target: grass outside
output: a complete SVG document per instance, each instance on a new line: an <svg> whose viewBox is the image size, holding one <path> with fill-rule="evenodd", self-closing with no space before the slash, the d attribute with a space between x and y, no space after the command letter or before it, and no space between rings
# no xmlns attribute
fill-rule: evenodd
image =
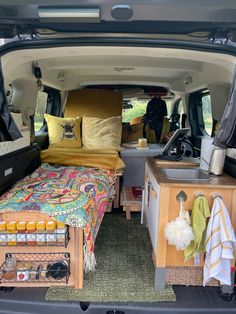
<svg viewBox="0 0 236 314"><path fill-rule="evenodd" d="M34 124L34 128L36 132L40 130L43 125L43 122L35 122Z"/></svg>

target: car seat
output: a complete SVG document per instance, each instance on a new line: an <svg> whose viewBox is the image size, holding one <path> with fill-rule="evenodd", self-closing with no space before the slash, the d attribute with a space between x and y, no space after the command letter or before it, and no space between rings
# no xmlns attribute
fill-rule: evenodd
<svg viewBox="0 0 236 314"><path fill-rule="evenodd" d="M163 138L163 135L168 132L170 127L169 120L166 116L167 116L167 109L166 102L159 97L154 97L148 102L146 112L142 119L143 125L143 133L144 137L146 137L149 143L161 143Z"/></svg>
<svg viewBox="0 0 236 314"><path fill-rule="evenodd" d="M162 143L163 137L165 133L169 132L170 126L169 119L166 117L167 113L167 107L165 101L158 97L154 97L148 102L146 112L143 116L136 117L131 120L129 124L123 125L123 132L122 141L123 143L128 142L136 141L140 138L144 137L147 138L148 143Z"/></svg>

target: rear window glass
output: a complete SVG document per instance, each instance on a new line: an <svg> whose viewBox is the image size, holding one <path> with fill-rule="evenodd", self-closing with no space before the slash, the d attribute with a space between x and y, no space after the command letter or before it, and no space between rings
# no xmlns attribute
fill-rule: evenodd
<svg viewBox="0 0 236 314"><path fill-rule="evenodd" d="M131 104L133 108L123 109L122 117L122 121L125 122L129 122L138 117L142 117L145 114L147 105L150 100L151 99L146 100L146 99L144 100L131 100L130 103ZM167 100L165 99L167 105L168 117L170 116L172 107L172 100Z"/></svg>
<svg viewBox="0 0 236 314"><path fill-rule="evenodd" d="M213 123L212 114L211 99L209 94L202 96L202 107L203 119L206 133L207 132L210 136L212 132Z"/></svg>
<svg viewBox="0 0 236 314"><path fill-rule="evenodd" d="M38 94L37 98L37 102L35 111L34 120L34 127L35 131L39 131L43 125L44 121L44 113L46 112L48 95L47 93L39 91Z"/></svg>

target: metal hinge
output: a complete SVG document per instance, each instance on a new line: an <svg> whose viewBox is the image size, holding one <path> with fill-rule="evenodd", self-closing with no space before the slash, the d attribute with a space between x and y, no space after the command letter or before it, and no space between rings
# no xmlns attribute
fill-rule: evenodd
<svg viewBox="0 0 236 314"><path fill-rule="evenodd" d="M212 41L213 44L222 45L228 44L227 43L229 38L230 30L228 29L220 29L222 30L218 30L214 35L214 36L211 41Z"/></svg>
<svg viewBox="0 0 236 314"><path fill-rule="evenodd" d="M228 39L228 38L215 37L212 41L213 44L224 45L227 43Z"/></svg>
<svg viewBox="0 0 236 314"><path fill-rule="evenodd" d="M22 40L33 40L35 39L35 35L32 30L27 27L23 28L21 28L17 30L17 34L19 39Z"/></svg>

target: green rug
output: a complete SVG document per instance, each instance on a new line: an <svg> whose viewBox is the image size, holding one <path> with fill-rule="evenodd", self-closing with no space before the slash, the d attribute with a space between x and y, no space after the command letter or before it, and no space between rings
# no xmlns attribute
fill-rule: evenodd
<svg viewBox="0 0 236 314"><path fill-rule="evenodd" d="M151 258L151 247L149 235L146 227L140 224L140 216L132 214L132 220L126 221L124 215L118 214L106 214L101 225L95 245L95 254L97 262L96 271L85 275L84 289L79 290L69 287L50 287L46 295L46 300L55 301L80 301L103 302L146 302L169 301L176 301L175 294L170 286L162 291L154 291L154 267Z"/></svg>

